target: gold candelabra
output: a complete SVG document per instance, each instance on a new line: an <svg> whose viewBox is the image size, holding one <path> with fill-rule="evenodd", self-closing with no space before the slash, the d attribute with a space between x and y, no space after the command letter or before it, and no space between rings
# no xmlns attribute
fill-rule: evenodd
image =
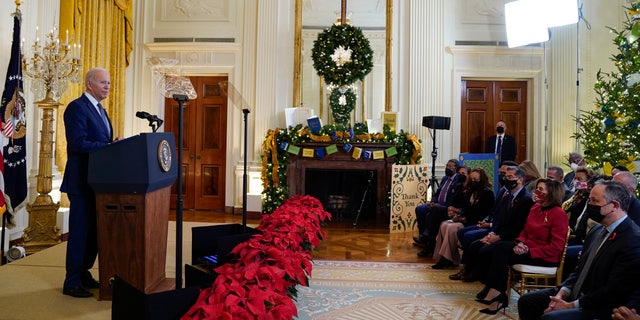
<svg viewBox="0 0 640 320"><path fill-rule="evenodd" d="M43 44L37 36L32 48L33 50L33 56L27 60L26 56L22 61L24 73L33 80L31 89L37 99L57 101L63 93L67 90L68 82L78 83L80 79L80 71L81 65L80 61L81 45L77 44L70 45L68 42L68 31L66 31L66 36L65 43L61 44L55 27L45 37ZM38 30L36 26L36 35Z"/></svg>
<svg viewBox="0 0 640 320"><path fill-rule="evenodd" d="M68 40L68 31L64 44L60 43L56 28L52 28L41 44L38 36L32 46L33 54L31 58L23 58L22 65L24 74L32 79L31 90L38 101L34 102L42 112L42 123L39 153L39 163L37 179L37 189L38 195L33 203L26 206L29 213L29 225L24 231L22 237L23 244L29 254L33 253L61 242L61 234L56 222L58 210L60 206L59 202L55 203L49 194L52 188L53 141L54 129L54 112L61 104L57 101L63 93L67 90L68 82L78 83L80 79L81 62L80 58L81 48L79 44L69 45Z"/></svg>

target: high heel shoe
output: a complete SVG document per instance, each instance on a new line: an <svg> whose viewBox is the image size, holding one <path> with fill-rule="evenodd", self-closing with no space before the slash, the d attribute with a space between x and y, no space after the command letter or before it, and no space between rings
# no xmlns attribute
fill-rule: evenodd
<svg viewBox="0 0 640 320"><path fill-rule="evenodd" d="M500 310L504 310L503 313L506 313L507 302L507 298L506 294L502 293L501 294L494 298L495 299L490 300L490 304L492 304L496 301L498 303L497 307L495 310L488 308L478 310L482 313L493 315L497 314Z"/></svg>

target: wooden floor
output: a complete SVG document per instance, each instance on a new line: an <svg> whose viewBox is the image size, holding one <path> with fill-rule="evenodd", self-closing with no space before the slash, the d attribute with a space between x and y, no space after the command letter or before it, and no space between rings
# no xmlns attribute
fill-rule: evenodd
<svg viewBox="0 0 640 320"><path fill-rule="evenodd" d="M357 226L353 226L353 220L344 218L340 221L331 221L322 228L327 234L327 238L321 243L321 247L313 255L315 259L346 260L389 261L402 262L420 262L433 263L432 259L418 257L416 253L420 250L412 244L412 238L416 234L406 233L389 233L388 226L365 219L358 221ZM242 216L219 212L184 210L183 215L183 221L198 222L227 223L242 223ZM256 219L248 219L247 224L257 225L260 221ZM171 212L170 220L175 221L175 212Z"/></svg>

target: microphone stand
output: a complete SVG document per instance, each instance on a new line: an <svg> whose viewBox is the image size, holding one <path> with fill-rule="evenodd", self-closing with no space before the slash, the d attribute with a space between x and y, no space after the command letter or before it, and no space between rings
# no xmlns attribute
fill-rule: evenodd
<svg viewBox="0 0 640 320"><path fill-rule="evenodd" d="M432 164L431 171L432 173L430 178L428 187L431 188L431 197L432 201L435 194L439 185L439 183L436 176L435 175L435 170L437 155L438 154L436 144L436 129L434 129L433 132L432 138L433 142L433 146L431 154L432 158Z"/></svg>
<svg viewBox="0 0 640 320"><path fill-rule="evenodd" d="M182 167L183 135L183 122L184 112L183 104L189 100L188 95L182 94L174 94L173 97L179 104L179 112L178 121L179 125L178 130L178 143L177 162L178 166L177 171L177 192L176 215L176 289L182 288L182 246L183 210L182 187Z"/></svg>
<svg viewBox="0 0 640 320"><path fill-rule="evenodd" d="M242 109L243 113L244 123L244 153L243 184L243 191L242 214L242 218L243 232L246 233L247 215L247 153L248 131L248 115L250 110L246 108Z"/></svg>

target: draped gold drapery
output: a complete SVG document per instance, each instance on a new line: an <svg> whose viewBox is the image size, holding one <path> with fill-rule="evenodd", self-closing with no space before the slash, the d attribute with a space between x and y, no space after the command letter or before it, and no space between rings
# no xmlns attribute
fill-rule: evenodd
<svg viewBox="0 0 640 320"><path fill-rule="evenodd" d="M125 96L125 75L129 62L130 53L133 49L133 41L132 0L60 0L60 35L62 36L69 32L69 43L81 44L82 71L80 84L70 84L66 94L58 101L63 104L58 111L58 118L56 134L56 164L59 170L63 170L66 163L66 141L64 133L63 113L68 103L79 96L84 92L84 74L93 67L102 67L109 70L112 84L109 97L101 103L106 109L113 125L115 137L123 135Z"/></svg>

